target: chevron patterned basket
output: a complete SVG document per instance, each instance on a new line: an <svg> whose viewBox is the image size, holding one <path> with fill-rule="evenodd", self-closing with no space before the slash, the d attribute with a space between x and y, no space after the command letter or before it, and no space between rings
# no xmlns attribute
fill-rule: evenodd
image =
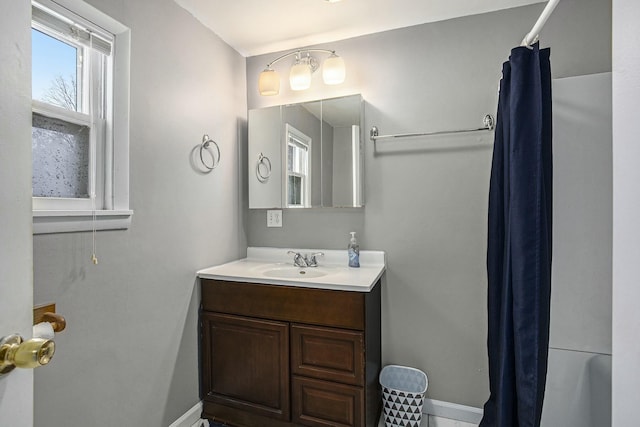
<svg viewBox="0 0 640 427"><path fill-rule="evenodd" d="M422 419L422 409L426 392L428 385L428 379L426 374L420 370L408 367L396 365L387 365L382 370L379 377L379 380L382 387L384 419L386 427L419 427Z"/></svg>

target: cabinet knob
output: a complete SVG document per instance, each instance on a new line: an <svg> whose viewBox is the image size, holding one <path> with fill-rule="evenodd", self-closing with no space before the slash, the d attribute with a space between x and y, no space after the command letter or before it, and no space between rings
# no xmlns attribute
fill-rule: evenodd
<svg viewBox="0 0 640 427"><path fill-rule="evenodd" d="M0 374L5 374L11 371L16 367L29 369L34 368L48 364L55 353L55 343L51 340L40 338L34 338L26 341L19 335L15 334L4 337L0 341Z"/></svg>

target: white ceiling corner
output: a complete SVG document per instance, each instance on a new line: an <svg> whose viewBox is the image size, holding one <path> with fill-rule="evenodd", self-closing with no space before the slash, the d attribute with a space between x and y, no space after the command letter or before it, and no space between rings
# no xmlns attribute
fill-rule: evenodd
<svg viewBox="0 0 640 427"><path fill-rule="evenodd" d="M340 40L393 29L516 7L546 1L540 0L344 0L333 4L322 0L174 0L245 57Z"/></svg>

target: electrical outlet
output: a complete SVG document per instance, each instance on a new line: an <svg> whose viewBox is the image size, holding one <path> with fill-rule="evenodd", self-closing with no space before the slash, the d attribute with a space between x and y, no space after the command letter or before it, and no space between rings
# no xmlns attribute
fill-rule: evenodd
<svg viewBox="0 0 640 427"><path fill-rule="evenodd" d="M267 227L282 227L282 210L267 210Z"/></svg>

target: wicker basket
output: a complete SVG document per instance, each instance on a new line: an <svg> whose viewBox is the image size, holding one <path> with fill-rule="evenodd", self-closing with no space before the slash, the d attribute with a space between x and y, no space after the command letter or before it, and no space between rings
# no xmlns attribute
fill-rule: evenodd
<svg viewBox="0 0 640 427"><path fill-rule="evenodd" d="M388 365L383 368L379 376L379 380L382 387L384 420L386 427L419 427L422 419L422 409L426 392L428 385L428 379L426 374L420 370L408 367L396 365Z"/></svg>

